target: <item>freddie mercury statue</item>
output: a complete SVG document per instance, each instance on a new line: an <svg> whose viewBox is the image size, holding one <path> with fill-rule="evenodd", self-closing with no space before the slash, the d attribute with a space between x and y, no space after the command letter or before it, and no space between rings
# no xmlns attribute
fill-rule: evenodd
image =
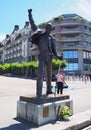
<svg viewBox="0 0 91 130"><path fill-rule="evenodd" d="M45 31L42 31L44 30L38 28L38 26L36 26L32 16L32 9L29 9L28 12L29 20L31 27L32 30L37 37L35 42L35 43L38 47L39 51L39 69L37 81L37 87L36 94L38 98L39 96L39 99L42 95L42 91L43 81L44 67L46 70L45 69L46 75L46 80L47 88L46 92L47 96L49 94L53 94L52 89L51 91L51 86L52 70L52 61L53 55L57 58L61 60L62 60L63 57L58 55L56 51L56 48L54 43L54 39L52 35L50 33L52 30L52 24L50 23L46 24L45 29ZM35 35L33 36L35 37ZM35 40L35 38L33 39Z"/></svg>

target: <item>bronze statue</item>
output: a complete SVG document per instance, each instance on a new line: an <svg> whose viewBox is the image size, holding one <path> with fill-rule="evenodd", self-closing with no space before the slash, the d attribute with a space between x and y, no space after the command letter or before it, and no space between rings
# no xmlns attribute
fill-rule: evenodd
<svg viewBox="0 0 91 130"><path fill-rule="evenodd" d="M52 61L53 55L57 58L61 60L62 58L62 56L60 56L57 54L54 42L54 38L53 37L50 33L52 29L52 25L53 24L49 23L45 26L45 31L43 31L36 26L32 17L32 9L29 9L28 11L29 21L31 25L32 31L35 33L32 36L32 42L36 44L38 46L39 52L39 70L37 82L37 89L36 93L37 97L41 97L42 95L42 91L43 81L44 67L46 70L46 80L47 88L46 92L47 96L48 94L52 94L51 86L52 70Z"/></svg>

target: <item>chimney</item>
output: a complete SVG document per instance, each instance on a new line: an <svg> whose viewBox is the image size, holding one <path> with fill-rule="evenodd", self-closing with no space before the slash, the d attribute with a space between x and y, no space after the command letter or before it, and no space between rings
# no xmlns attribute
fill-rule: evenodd
<svg viewBox="0 0 91 130"><path fill-rule="evenodd" d="M7 33L6 35L6 39L10 38L10 37Z"/></svg>
<svg viewBox="0 0 91 130"><path fill-rule="evenodd" d="M26 20L24 28L28 27L29 26L29 22L27 21Z"/></svg>
<svg viewBox="0 0 91 130"><path fill-rule="evenodd" d="M13 32L11 33L15 33L14 32L19 30L19 25L15 25L14 28Z"/></svg>
<svg viewBox="0 0 91 130"><path fill-rule="evenodd" d="M19 29L19 25L15 25L14 27L14 31L18 31Z"/></svg>

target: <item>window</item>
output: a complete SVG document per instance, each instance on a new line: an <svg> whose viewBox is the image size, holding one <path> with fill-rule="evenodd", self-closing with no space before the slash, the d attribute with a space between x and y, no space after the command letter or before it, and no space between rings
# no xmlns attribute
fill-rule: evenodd
<svg viewBox="0 0 91 130"><path fill-rule="evenodd" d="M83 67L85 71L89 70L90 68L90 64L84 64Z"/></svg>
<svg viewBox="0 0 91 130"><path fill-rule="evenodd" d="M70 26L64 26L65 29L76 29L78 27L76 26L68 25Z"/></svg>
<svg viewBox="0 0 91 130"><path fill-rule="evenodd" d="M76 46L76 43L74 42L64 42L64 46Z"/></svg>
<svg viewBox="0 0 91 130"><path fill-rule="evenodd" d="M68 71L69 70L78 70L78 63L68 63L65 69L64 67L64 70L66 70Z"/></svg>
<svg viewBox="0 0 91 130"><path fill-rule="evenodd" d="M76 37L80 35L76 34L72 33L74 34L62 34L62 37L70 38L71 37Z"/></svg>
<svg viewBox="0 0 91 130"><path fill-rule="evenodd" d="M83 51L83 58L86 59L91 59L91 52Z"/></svg>
<svg viewBox="0 0 91 130"><path fill-rule="evenodd" d="M24 57L25 55L25 43L24 45Z"/></svg>
<svg viewBox="0 0 91 130"><path fill-rule="evenodd" d="M66 58L78 58L78 52L74 50L70 51L63 51L63 57Z"/></svg>

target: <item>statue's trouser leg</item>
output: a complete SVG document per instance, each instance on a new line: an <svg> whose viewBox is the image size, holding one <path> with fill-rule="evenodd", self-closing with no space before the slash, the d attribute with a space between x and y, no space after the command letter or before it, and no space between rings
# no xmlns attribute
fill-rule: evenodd
<svg viewBox="0 0 91 130"><path fill-rule="evenodd" d="M50 62L49 60L47 64L46 62L46 80L47 88L47 92L51 92L51 83L52 71L52 62L50 58Z"/></svg>
<svg viewBox="0 0 91 130"><path fill-rule="evenodd" d="M39 63L39 69L37 83L37 89L36 94L38 97L42 95L42 90L43 82L43 78L44 66L44 61L40 60Z"/></svg>

